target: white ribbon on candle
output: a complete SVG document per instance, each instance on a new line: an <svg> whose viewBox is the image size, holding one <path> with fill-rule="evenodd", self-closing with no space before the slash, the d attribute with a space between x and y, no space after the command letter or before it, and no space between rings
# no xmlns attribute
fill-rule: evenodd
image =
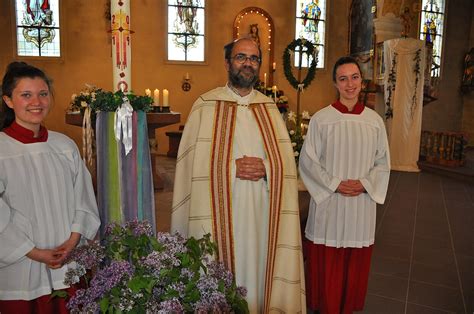
<svg viewBox="0 0 474 314"><path fill-rule="evenodd" d="M128 97L124 96L122 105L116 110L114 117L114 132L117 143L121 140L124 146L126 156L131 151L133 143L132 138L133 129L132 124L133 107L131 106Z"/></svg>

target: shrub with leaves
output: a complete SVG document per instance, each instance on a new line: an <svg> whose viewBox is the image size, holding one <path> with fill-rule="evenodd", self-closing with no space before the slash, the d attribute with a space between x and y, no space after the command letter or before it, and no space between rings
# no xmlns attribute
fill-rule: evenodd
<svg viewBox="0 0 474 314"><path fill-rule="evenodd" d="M69 299L68 306L71 313L94 313L99 311L103 313L248 313L248 306L245 300L246 288L237 287L232 274L224 266L213 259L216 252L215 244L211 241L209 233L200 239L191 238L186 239L179 234L159 233L154 238L150 223L133 221L123 225L113 224L107 225L105 237L101 242L96 241L76 248L69 256L68 263L75 263L75 267L67 271L65 284L71 285L84 278L86 288L80 289Z"/></svg>

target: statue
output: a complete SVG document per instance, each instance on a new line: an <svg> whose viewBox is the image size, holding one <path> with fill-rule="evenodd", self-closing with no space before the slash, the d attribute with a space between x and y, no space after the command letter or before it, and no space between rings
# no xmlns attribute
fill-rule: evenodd
<svg viewBox="0 0 474 314"><path fill-rule="evenodd" d="M259 35L258 24L251 24L250 27L249 37L256 42L259 47L260 45L260 40Z"/></svg>

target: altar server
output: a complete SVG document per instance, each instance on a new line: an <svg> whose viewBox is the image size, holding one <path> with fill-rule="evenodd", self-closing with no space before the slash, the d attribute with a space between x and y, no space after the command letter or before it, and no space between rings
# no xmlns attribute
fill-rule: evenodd
<svg viewBox="0 0 474 314"><path fill-rule="evenodd" d="M68 265L62 265L67 254L80 242L81 238L93 239L99 227L100 223L91 177L82 160L74 141L62 134L47 130L42 124L51 107L51 81L42 70L22 62L13 62L7 68L2 83L2 97L0 121L0 295L0 313L67 313L64 298L50 298L51 291L68 288L63 282Z"/></svg>
<svg viewBox="0 0 474 314"><path fill-rule="evenodd" d="M312 117L299 160L300 175L311 196L309 213L305 231L307 254L307 299L309 308L324 313L350 313L363 309L367 286L371 255L374 242L376 215L376 203L382 204L385 199L389 180L390 168L389 152L386 132L382 118L375 112L358 101L362 80L361 71L356 61L350 57L342 57L336 63L333 70L333 80L340 98L334 103L320 110Z"/></svg>

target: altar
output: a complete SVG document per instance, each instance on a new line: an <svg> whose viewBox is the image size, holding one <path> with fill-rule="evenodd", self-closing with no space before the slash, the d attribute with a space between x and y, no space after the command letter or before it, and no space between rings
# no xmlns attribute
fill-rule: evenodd
<svg viewBox="0 0 474 314"><path fill-rule="evenodd" d="M148 137L150 141L155 141L155 130L169 125L175 124L180 122L181 114L177 112L159 113L150 112L146 114L147 120ZM160 175L157 168L156 163L157 152L152 150L151 153L151 160L153 171L153 183L155 189L163 189L164 185L163 180ZM83 123L83 115L76 113L66 113L65 118L66 124L82 127Z"/></svg>

